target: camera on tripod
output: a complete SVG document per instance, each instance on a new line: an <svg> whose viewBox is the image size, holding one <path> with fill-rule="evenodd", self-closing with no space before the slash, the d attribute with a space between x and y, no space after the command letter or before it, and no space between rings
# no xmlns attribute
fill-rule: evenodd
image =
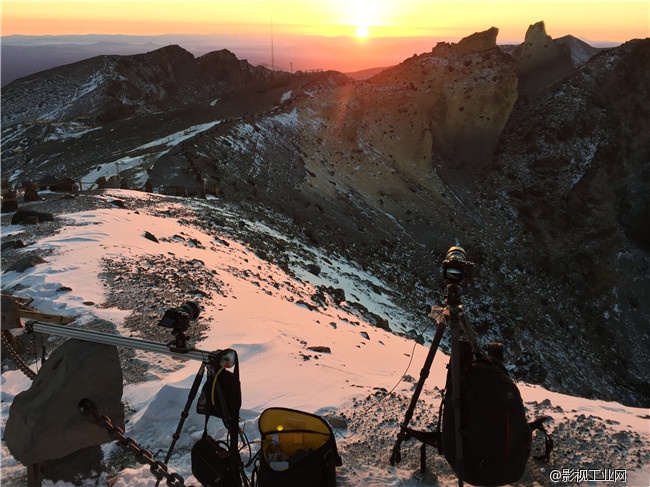
<svg viewBox="0 0 650 487"><path fill-rule="evenodd" d="M184 334L190 328L190 322L196 320L200 313L200 308L198 303L194 301L187 301L178 307L168 309L164 314L158 325L163 327L172 329L172 334L177 338L167 344L171 351L186 352L192 350L193 346L188 342L189 337Z"/></svg>
<svg viewBox="0 0 650 487"><path fill-rule="evenodd" d="M443 265L443 278L447 281L454 284L458 284L465 278L470 278L473 273L474 263L467 261L466 251L462 247L454 246L447 251Z"/></svg>

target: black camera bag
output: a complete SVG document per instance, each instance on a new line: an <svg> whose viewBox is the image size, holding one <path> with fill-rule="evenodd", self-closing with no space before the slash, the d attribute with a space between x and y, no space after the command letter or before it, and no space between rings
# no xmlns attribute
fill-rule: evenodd
<svg viewBox="0 0 650 487"><path fill-rule="evenodd" d="M226 444L215 440L207 434L207 421L208 417L206 415L206 427L202 436L193 446L191 452L191 460L192 472L196 479L200 482L203 487L237 487L238 485L233 474L229 451Z"/></svg>

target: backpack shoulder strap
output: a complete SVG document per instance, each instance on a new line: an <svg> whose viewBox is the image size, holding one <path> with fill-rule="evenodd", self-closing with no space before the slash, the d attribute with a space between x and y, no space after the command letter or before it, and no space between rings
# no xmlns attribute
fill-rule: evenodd
<svg viewBox="0 0 650 487"><path fill-rule="evenodd" d="M204 437L208 436L207 429L207 427L210 415L205 415L205 420L204 431L202 436Z"/></svg>
<svg viewBox="0 0 650 487"><path fill-rule="evenodd" d="M534 456L535 459L544 459L547 463L550 459L550 454L552 450L554 445L552 437L548 433L545 428L543 423L546 421L552 419L548 416L542 416L529 423L531 431L537 430L541 431L544 436L545 444L545 450L544 454Z"/></svg>

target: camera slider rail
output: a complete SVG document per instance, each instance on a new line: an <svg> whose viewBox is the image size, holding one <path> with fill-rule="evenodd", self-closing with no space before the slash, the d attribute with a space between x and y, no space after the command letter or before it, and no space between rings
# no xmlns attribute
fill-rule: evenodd
<svg viewBox="0 0 650 487"><path fill-rule="evenodd" d="M206 363L214 356L214 352L203 351L192 347L184 349L172 346L172 343L168 344L163 343L111 334L102 332L36 321L32 321L25 324L26 332L36 332L49 334L86 341L105 344L158 353L178 358L192 359Z"/></svg>

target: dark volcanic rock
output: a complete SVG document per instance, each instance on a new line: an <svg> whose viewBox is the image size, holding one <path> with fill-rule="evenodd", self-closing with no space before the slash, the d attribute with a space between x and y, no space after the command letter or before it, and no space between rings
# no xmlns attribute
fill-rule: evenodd
<svg viewBox="0 0 650 487"><path fill-rule="evenodd" d="M4 272L14 271L20 273L24 272L28 269L42 263L47 263L42 257L35 255L25 257L19 260L13 264L5 268Z"/></svg>
<svg viewBox="0 0 650 487"><path fill-rule="evenodd" d="M54 217L51 213L41 212L31 210L19 209L13 216L11 222L12 224L16 224L35 223L46 221L54 221Z"/></svg>
<svg viewBox="0 0 650 487"><path fill-rule="evenodd" d="M16 199L11 199L3 198L0 211L2 213L7 213L14 212L18 210L18 203Z"/></svg>
<svg viewBox="0 0 650 487"><path fill-rule="evenodd" d="M580 71L534 98L524 98L516 105L505 132L495 164L485 173L484 198L494 216L495 234L511 242L502 262L492 272L508 275L498 287L512 286L518 297L502 304L511 316L526 316L526 327L514 332L514 340L535 355L544 355L548 373L544 383L562 390L581 390L582 394L598 396L634 404L648 404L650 397L646 372L650 367L647 351L650 346L650 259L647 236L650 195L648 164L650 157L650 40L628 42L619 49L599 54ZM581 381L585 368L594 372L589 384ZM561 342L571 343L571 351L561 346Z"/></svg>

